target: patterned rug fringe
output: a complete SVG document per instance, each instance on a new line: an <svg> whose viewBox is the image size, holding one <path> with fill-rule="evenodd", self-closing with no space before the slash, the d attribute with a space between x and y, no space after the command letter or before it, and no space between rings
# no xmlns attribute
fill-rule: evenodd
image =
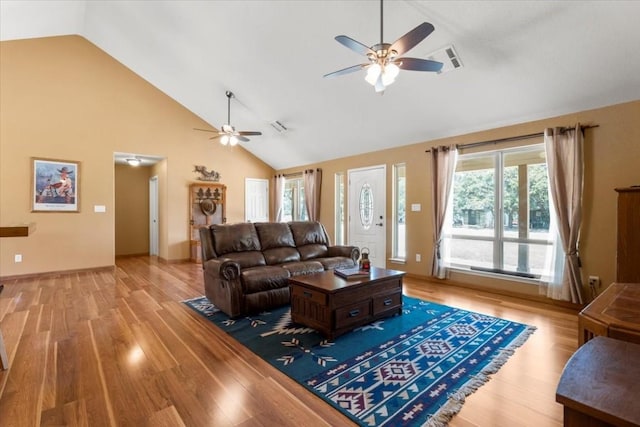
<svg viewBox="0 0 640 427"><path fill-rule="evenodd" d="M446 427L451 419L461 410L467 396L471 395L483 385L490 380L492 374L497 373L500 368L504 365L511 355L515 354L515 349L523 345L526 340L538 329L534 326L528 326L526 330L515 340L511 343L509 347L501 350L491 362L479 374L475 376L463 387L450 395L447 402L434 414L429 419L422 427Z"/></svg>

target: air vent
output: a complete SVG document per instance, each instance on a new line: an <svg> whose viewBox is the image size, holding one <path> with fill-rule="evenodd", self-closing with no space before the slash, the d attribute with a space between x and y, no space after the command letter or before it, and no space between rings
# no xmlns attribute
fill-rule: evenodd
<svg viewBox="0 0 640 427"><path fill-rule="evenodd" d="M276 121L271 122L270 124L274 129L280 133L283 133L287 131L287 128L280 122L276 120Z"/></svg>
<svg viewBox="0 0 640 427"><path fill-rule="evenodd" d="M461 60L452 44L442 48L425 56L429 59L444 63L443 64L443 67L438 74L445 73L462 67L463 65Z"/></svg>

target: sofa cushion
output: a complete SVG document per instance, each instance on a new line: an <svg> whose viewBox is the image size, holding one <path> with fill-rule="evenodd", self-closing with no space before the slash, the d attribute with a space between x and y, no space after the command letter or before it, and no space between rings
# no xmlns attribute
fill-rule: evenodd
<svg viewBox="0 0 640 427"><path fill-rule="evenodd" d="M309 244L307 245L300 246L297 248L300 255L300 259L305 260L314 259L326 256L328 251L327 246L320 244Z"/></svg>
<svg viewBox="0 0 640 427"><path fill-rule="evenodd" d="M351 258L347 257L343 257L337 256L339 257L333 257L317 258L316 261L320 262L326 270L333 270L337 268L348 268L355 267L356 263Z"/></svg>
<svg viewBox="0 0 640 427"><path fill-rule="evenodd" d="M265 250L273 248L288 247L294 248L296 246L292 232L288 224L286 223L254 223L255 227L259 237L262 250Z"/></svg>
<svg viewBox="0 0 640 427"><path fill-rule="evenodd" d="M266 263L269 265L278 265L287 262L291 262L300 261L300 254L295 248L291 247L280 247L264 250L263 249L263 253Z"/></svg>
<svg viewBox="0 0 640 427"><path fill-rule="evenodd" d="M212 225L211 229L214 239L214 248L219 257L232 252L257 251L261 251L260 243L256 229L252 223L238 223L236 224L220 224Z"/></svg>
<svg viewBox="0 0 640 427"><path fill-rule="evenodd" d="M327 246L329 243L324 227L319 222L299 221L288 222L295 241L295 246L299 247L310 244L319 244Z"/></svg>
<svg viewBox="0 0 640 427"><path fill-rule="evenodd" d="M307 274L317 273L325 271L323 264L315 260L311 261L306 261L294 262L286 263L281 266L289 271L291 276L295 276Z"/></svg>
<svg viewBox="0 0 640 427"><path fill-rule="evenodd" d="M245 294L249 294L253 293L266 291L283 287L288 287L288 280L290 276L289 271L279 266L263 266L261 267L248 268L241 271L241 275L242 283Z"/></svg>
<svg viewBox="0 0 640 427"><path fill-rule="evenodd" d="M240 252L228 253L223 257L238 263L240 265L241 269L266 265L266 262L263 253L259 251L247 251L245 252Z"/></svg>

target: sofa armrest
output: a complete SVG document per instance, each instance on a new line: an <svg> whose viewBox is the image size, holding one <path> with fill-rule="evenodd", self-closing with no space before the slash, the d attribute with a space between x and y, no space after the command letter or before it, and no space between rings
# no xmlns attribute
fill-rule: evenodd
<svg viewBox="0 0 640 427"><path fill-rule="evenodd" d="M215 258L203 262L205 287L205 295L214 305L230 317L236 317L242 314L244 301L243 292L240 277L240 266L237 262L224 258Z"/></svg>
<svg viewBox="0 0 640 427"><path fill-rule="evenodd" d="M335 246L330 246L326 249L328 249L328 256L334 257L335 256L341 256L350 258L357 264L360 257L360 251L358 247L354 246L340 245Z"/></svg>

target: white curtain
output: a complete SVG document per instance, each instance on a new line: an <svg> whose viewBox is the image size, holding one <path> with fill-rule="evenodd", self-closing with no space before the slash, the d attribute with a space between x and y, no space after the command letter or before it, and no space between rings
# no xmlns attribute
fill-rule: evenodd
<svg viewBox="0 0 640 427"><path fill-rule="evenodd" d="M561 270L562 274L557 274L546 283L540 290L550 298L564 300L579 304L583 304L583 295L581 269L578 249L582 212L582 199L584 167L583 162L583 134L579 123L574 129L550 128L544 130L544 139L548 170L550 199L557 228L557 232L561 245L557 246L564 251L560 255L564 260Z"/></svg>
<svg viewBox="0 0 640 427"><path fill-rule="evenodd" d="M273 179L274 197L275 199L274 204L275 222L281 222L283 218L283 199L286 179L284 175L277 175Z"/></svg>
<svg viewBox="0 0 640 427"><path fill-rule="evenodd" d="M451 192L457 157L457 150L455 144L448 147L444 146L434 147L430 149L431 157L432 189L433 223L433 252L430 275L444 279L446 270L444 266L441 247L443 238L443 232L449 199Z"/></svg>
<svg viewBox="0 0 640 427"><path fill-rule="evenodd" d="M322 183L322 170L318 168L319 169L309 169L304 171L304 181L303 181L305 196L305 203L307 210L309 221L319 221L320 211L321 181Z"/></svg>

